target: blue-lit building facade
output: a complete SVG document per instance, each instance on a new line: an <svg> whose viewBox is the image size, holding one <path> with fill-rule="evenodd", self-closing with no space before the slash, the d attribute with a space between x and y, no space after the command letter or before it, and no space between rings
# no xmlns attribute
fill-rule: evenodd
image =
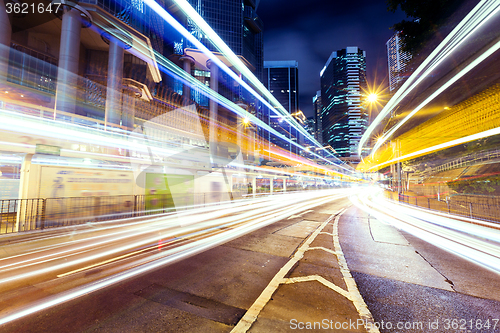
<svg viewBox="0 0 500 333"><path fill-rule="evenodd" d="M403 40L400 32L396 32L386 43L388 61L389 87L390 92L395 92L403 83L406 79L405 70L408 63L411 59L411 54L402 50L403 44Z"/></svg>
<svg viewBox="0 0 500 333"><path fill-rule="evenodd" d="M361 137L368 125L368 113L362 99L366 87L366 52L356 47L349 47L332 53L321 72L321 88L322 110L321 117L322 121L323 143L332 147L343 159L355 162L359 160L357 149Z"/></svg>
<svg viewBox="0 0 500 333"><path fill-rule="evenodd" d="M233 1L227 0L189 0L190 4L224 42L252 71L258 79L262 81L263 67L263 24L256 12L258 5L258 1L248 0ZM227 74L220 72L219 89L220 94L232 101L246 104L248 111L262 118L261 107L242 87L235 87ZM214 53L218 52L208 37L202 34L192 20L188 19L183 22L193 36ZM204 83L208 83L210 75L209 68L192 68L192 74ZM175 54L185 55L186 49L192 48L191 44L183 39L176 41ZM195 91L191 91L191 99L202 105L208 105L208 99ZM174 82L175 90L181 94L182 88L182 82Z"/></svg>
<svg viewBox="0 0 500 333"><path fill-rule="evenodd" d="M299 111L298 73L298 61L264 61L264 85L285 109L287 110L291 117ZM293 141L297 142L297 138L298 134L296 130L290 127L286 121L284 121L284 117L271 114L269 117L269 125L283 135ZM297 153L297 147L286 141L275 136L271 136L269 140L271 144L282 148L293 153Z"/></svg>
<svg viewBox="0 0 500 333"><path fill-rule="evenodd" d="M314 137L321 145L323 142L323 137L322 132L323 134L322 125L322 105L321 90L319 90L313 98L314 123Z"/></svg>

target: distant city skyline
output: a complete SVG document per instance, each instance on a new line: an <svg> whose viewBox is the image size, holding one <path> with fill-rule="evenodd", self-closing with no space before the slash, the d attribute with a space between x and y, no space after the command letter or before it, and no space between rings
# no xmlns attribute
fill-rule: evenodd
<svg viewBox="0 0 500 333"><path fill-rule="evenodd" d="M387 63L386 42L395 32L389 29L393 24L406 18L405 14L399 10L395 13L388 12L385 0L360 0L354 7L351 3L343 2L329 2L318 0L311 0L306 7L302 1L272 0L260 1L257 12L264 25L264 60L297 60L299 69L300 107L307 117L314 115L312 99L320 88L320 72L332 51L338 50L351 45L356 45L367 52L367 67L368 83L385 81L387 87Z"/></svg>

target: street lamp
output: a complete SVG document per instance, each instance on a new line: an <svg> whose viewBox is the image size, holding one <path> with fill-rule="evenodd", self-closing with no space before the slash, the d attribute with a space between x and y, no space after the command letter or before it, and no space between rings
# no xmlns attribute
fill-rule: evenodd
<svg viewBox="0 0 500 333"><path fill-rule="evenodd" d="M378 100L378 94L374 93L370 93L367 97L367 101L371 103L377 102Z"/></svg>

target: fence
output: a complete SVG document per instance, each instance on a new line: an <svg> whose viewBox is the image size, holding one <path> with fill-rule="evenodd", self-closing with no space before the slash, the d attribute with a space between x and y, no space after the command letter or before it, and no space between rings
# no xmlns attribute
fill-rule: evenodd
<svg viewBox="0 0 500 333"><path fill-rule="evenodd" d="M399 202L403 202L407 204L436 211L446 212L450 214L488 221L496 222L500 222L500 197L493 197L477 195L457 195L446 198L446 200L438 200L435 198L414 196L399 194L398 196Z"/></svg>
<svg viewBox="0 0 500 333"><path fill-rule="evenodd" d="M40 199L14 199L0 200L0 234L66 226L124 218L166 213L193 208L193 202L203 206L226 200L237 199L228 197L227 193L210 192L194 195L177 195L173 197L169 194L107 196L52 198Z"/></svg>

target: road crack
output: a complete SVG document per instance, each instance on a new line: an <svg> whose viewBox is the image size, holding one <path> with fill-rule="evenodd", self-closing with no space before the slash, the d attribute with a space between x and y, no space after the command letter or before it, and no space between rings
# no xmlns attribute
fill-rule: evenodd
<svg viewBox="0 0 500 333"><path fill-rule="evenodd" d="M451 280L446 276L438 269L428 260L422 254L416 250L415 251L416 255L417 254L426 262L436 271L442 276L443 276L445 282L446 282L450 285L451 289L455 292L457 292L454 285L453 281Z"/></svg>

